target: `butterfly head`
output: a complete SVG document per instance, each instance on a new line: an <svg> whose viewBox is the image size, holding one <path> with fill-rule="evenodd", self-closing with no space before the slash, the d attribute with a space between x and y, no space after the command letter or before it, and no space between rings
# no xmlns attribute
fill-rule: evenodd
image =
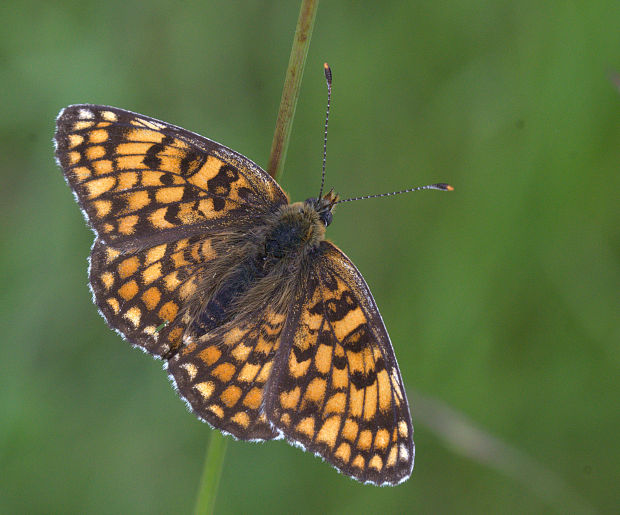
<svg viewBox="0 0 620 515"><path fill-rule="evenodd" d="M332 210L338 200L338 195L331 189L329 192L320 198L310 198L305 201L305 203L312 207L317 213L321 222L323 223L325 227L329 226L332 220Z"/></svg>

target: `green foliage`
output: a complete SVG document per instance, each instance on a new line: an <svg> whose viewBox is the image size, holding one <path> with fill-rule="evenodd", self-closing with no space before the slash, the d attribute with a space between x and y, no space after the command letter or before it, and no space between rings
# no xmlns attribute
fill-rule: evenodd
<svg viewBox="0 0 620 515"><path fill-rule="evenodd" d="M354 260L371 287L391 335L406 385L445 403L539 463L598 511L613 512L618 506L620 351L620 209L620 93L608 78L610 70L620 71L620 12L616 2L458 1L444 2L322 2L318 12L282 184L295 201L316 195L320 181L325 93L322 63L329 61L334 77L326 184L347 197L442 181L455 185L453 194L426 192L340 205L327 234ZM180 125L223 143L266 166L299 5L295 2L149 2L88 2L13 2L0 12L0 156L2 223L0 313L4 347L0 379L0 513L189 513L193 506L210 429L190 415L169 385L160 363L134 350L107 328L89 299L85 260L92 238L52 156L53 119L68 104L86 102L115 105ZM418 459L411 479L400 487L383 489L355 484L318 460L279 441L262 445L229 441L216 504L218 513L403 513L524 513L563 510L565 499L546 500L525 485L450 446L417 413L414 392L412 407Z"/></svg>

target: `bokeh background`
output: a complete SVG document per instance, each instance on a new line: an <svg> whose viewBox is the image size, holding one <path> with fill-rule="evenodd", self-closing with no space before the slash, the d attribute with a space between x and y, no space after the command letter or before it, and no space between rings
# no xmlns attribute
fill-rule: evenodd
<svg viewBox="0 0 620 515"><path fill-rule="evenodd" d="M391 335L410 398L416 430L417 461L412 478L401 486L383 489L356 484L316 458L279 441L261 445L229 441L216 506L216 513L613 513L620 504L619 474L620 384L620 92L609 76L620 69L620 4L615 0L559 2L469 0L440 2L323 2L319 8L282 184L296 201L315 195L320 181L325 93L322 62L328 60L334 72L327 183L345 196L389 191L443 180L456 186L455 193L426 192L341 205L327 234L355 261L371 287ZM0 9L0 246L2 357L0 361L0 513L191 513L211 429L188 413L156 361L126 345L98 316L87 287L86 258L93 238L53 158L52 138L57 111L68 104L87 102L119 106L177 124L227 144L265 167L299 5L295 2L153 2L84 0L80 2L5 2Z"/></svg>

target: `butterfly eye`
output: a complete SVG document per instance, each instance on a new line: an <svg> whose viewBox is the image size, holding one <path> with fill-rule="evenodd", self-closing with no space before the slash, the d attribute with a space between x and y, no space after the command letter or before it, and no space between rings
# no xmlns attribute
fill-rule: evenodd
<svg viewBox="0 0 620 515"><path fill-rule="evenodd" d="M316 198L309 198L305 200L305 204L307 204L313 208L318 214L321 221L325 226L325 227L329 226L332 221L331 205L328 204L323 201L324 199L319 200Z"/></svg>
<svg viewBox="0 0 620 515"><path fill-rule="evenodd" d="M320 211L319 216L325 227L329 226L332 221L333 216L330 210L325 210L321 212Z"/></svg>

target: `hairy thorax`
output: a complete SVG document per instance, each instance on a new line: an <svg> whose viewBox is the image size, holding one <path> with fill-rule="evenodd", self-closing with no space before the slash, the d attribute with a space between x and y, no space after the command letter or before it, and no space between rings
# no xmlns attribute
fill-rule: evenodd
<svg viewBox="0 0 620 515"><path fill-rule="evenodd" d="M296 258L298 253L303 253L315 247L324 239L325 227L319 218L317 211L307 202L298 202L293 204L283 206L266 225L267 230L265 235L264 248L265 256L269 259Z"/></svg>
<svg viewBox="0 0 620 515"><path fill-rule="evenodd" d="M304 274L306 260L325 237L325 226L313 204L307 201L284 205L277 212L266 214L263 223L256 226L251 234L228 235L226 245L219 246L217 263L210 263L210 270L216 271L212 276L201 278L201 285L189 303L187 316L191 319L190 332L197 336L202 336L243 313L264 311L266 305L275 299L279 299L279 306L272 306L277 310L285 309L295 293L295 285L300 285L299 274ZM230 241L238 240L238 244L230 245Z"/></svg>

